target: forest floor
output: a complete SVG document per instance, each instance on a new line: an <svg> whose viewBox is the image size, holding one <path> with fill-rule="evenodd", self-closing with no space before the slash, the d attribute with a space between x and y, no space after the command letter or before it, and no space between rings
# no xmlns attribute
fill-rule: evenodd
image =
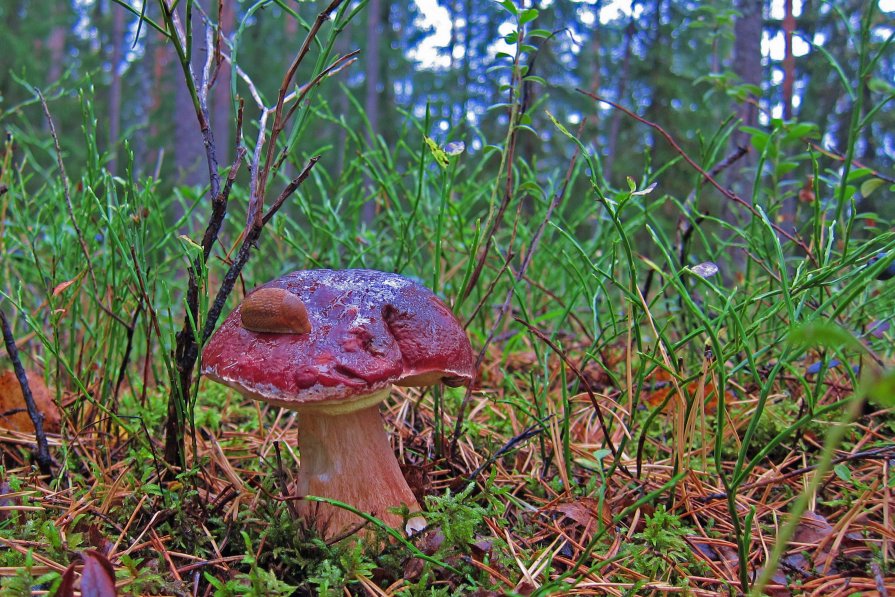
<svg viewBox="0 0 895 597"><path fill-rule="evenodd" d="M99 561L112 563L121 594L209 594L326 594L354 593L373 595L428 594L427 590L471 594L672 594L710 595L739 593L738 557L734 526L747 527L749 577L761 572L791 505L808 485L830 421L820 419L767 454L739 488L735 502L740 519L732 520L725 490L708 447L691 450L690 443L709 447L717 404L710 377L693 381L693 408L668 400L647 438L625 427L625 411L600 364L591 364L579 372L588 389L572 396L561 363L579 360L574 351L550 358L543 426L525 426L517 417L518 402L537 389L524 384L539 362L534 350L503 355L497 347L483 366L463 434L450 456L453 411L463 393L444 393L444 418L436 424L433 392L395 390L384 417L410 486L431 512L429 529L405 543L381 538L361 546L352 540L327 546L293 519L288 498L300 459L295 450L295 414L244 400L237 394L203 383L197 417L201 424L188 470L173 481L165 481L158 438L143 442L113 431L102 416L84 414L91 424L77 426L68 418L64 434L50 434L51 451L68 469L48 479L26 462L31 433L0 430L4 469L0 486L0 543L26 560L25 566L1 566L4 594L44 594L72 564L85 573ZM824 476L765 590L768 595L885 595L895 591L895 576L888 571L894 543L891 463L895 457L891 414L866 408L848 430L849 442L835 454L833 471ZM728 425L722 441L732 458L720 467L733 471L738 443L758 399L754 387L732 385L726 407ZM768 396L769 428L759 428L762 447L777 433L773 417L789 420L795 407L790 386ZM827 376L820 408L849 394L847 376ZM658 406L673 394L668 381L655 380L644 404ZM139 409L161 408L162 400L150 392ZM516 379L516 397L507 394L506 375ZM614 466L612 452L625 443ZM606 358L624 359L623 346L614 355Z"/></svg>

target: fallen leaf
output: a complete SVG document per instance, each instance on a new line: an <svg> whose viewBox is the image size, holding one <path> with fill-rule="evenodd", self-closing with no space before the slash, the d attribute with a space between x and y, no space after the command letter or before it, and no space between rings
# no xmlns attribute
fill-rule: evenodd
<svg viewBox="0 0 895 597"><path fill-rule="evenodd" d="M115 576L113 566L105 556L94 550L85 550L81 555L84 562L81 581L81 591L83 596L100 597L116 597Z"/></svg>
<svg viewBox="0 0 895 597"><path fill-rule="evenodd" d="M2 481L0 484L0 508L6 508L21 505L22 501L21 498L16 497L12 498L6 497L8 494L13 493L11 488L7 481ZM0 523L10 517L10 511L7 509L0 509Z"/></svg>
<svg viewBox="0 0 895 597"><path fill-rule="evenodd" d="M62 580L58 589L55 595L57 597L74 597L74 563L71 563L66 569L62 577Z"/></svg>
<svg viewBox="0 0 895 597"><path fill-rule="evenodd" d="M12 370L0 375L0 427L26 433L34 432L34 427L29 415L18 379ZM55 433L60 430L61 417L50 391L44 383L41 375L27 371L26 375L37 410L44 415L43 427L46 432Z"/></svg>
<svg viewBox="0 0 895 597"><path fill-rule="evenodd" d="M824 516L816 512L810 511L803 514L798 524L785 556L781 560L779 569L775 571L772 581L787 588L768 591L774 597L791 594L789 587L789 579L807 580L821 575L838 574L837 559L847 548L852 551L866 549L866 545L858 533L847 533L837 546L837 532Z"/></svg>

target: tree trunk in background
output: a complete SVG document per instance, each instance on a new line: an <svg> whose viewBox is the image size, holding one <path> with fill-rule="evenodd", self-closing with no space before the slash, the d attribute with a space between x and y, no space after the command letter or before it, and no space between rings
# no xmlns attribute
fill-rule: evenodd
<svg viewBox="0 0 895 597"><path fill-rule="evenodd" d="M337 183L343 174L346 165L347 137L347 131L343 126L335 125L335 135L336 139L335 148L335 156L336 160L334 178ZM343 92L339 87L334 87L335 91L334 96L331 101L335 118L347 117L350 108L347 94ZM350 40L347 31L337 37L334 46L335 52L340 56L347 54L350 50Z"/></svg>
<svg viewBox="0 0 895 597"><path fill-rule="evenodd" d="M617 83L615 97L615 101L624 105L627 85L629 77L631 57L633 50L633 39L636 32L636 19L632 16L626 28L625 33L622 68ZM614 160L621 123L622 111L616 110L612 113L607 141L605 158L603 162L603 168L604 178L611 183Z"/></svg>
<svg viewBox="0 0 895 597"><path fill-rule="evenodd" d="M61 77L65 61L64 58L67 29L65 25L60 25L52 29L47 41L47 47L49 51L51 63L48 71L47 82L49 84L55 83Z"/></svg>
<svg viewBox="0 0 895 597"><path fill-rule="evenodd" d="M204 184L208 182L204 147L194 105L185 81L179 60L173 59L170 66L175 69L174 77L175 85L173 122L175 127L174 134L174 161L177 172L176 181L179 184L195 186ZM201 77L207 50L205 46L205 31L200 18L195 13L193 22L192 51L192 68L197 78ZM177 9L184 26L186 22L185 7L186 3L181 2ZM175 214L176 218L182 214Z"/></svg>
<svg viewBox="0 0 895 597"><path fill-rule="evenodd" d="M382 0L370 0L367 6L368 17L366 43L365 80L365 99L364 106L370 129L369 143L371 148L376 146L376 137L379 131L380 89L380 41L383 35L381 21ZM362 219L363 223L370 225L375 217L376 202L375 195L363 206Z"/></svg>
<svg viewBox="0 0 895 597"><path fill-rule="evenodd" d="M783 119L787 121L791 120L793 116L793 97L795 74L795 62L793 52L793 33L795 29L795 19L793 13L793 4L792 0L785 0L785 14L783 22L784 38L784 54L783 67L784 71L783 78Z"/></svg>
<svg viewBox="0 0 895 597"><path fill-rule="evenodd" d="M214 83L211 111L211 123L213 128L218 162L223 165L230 164L234 155L234 149L231 145L231 132L235 127L231 113L231 99L230 94L231 72L230 64L226 61L222 61ZM222 38L226 39L233 33L235 18L234 3L225 0L222 5L221 13L217 16ZM226 44L222 43L222 50L226 50ZM288 17L287 22L295 20Z"/></svg>
<svg viewBox="0 0 895 597"><path fill-rule="evenodd" d="M761 42L763 21L762 12L762 0L738 0L737 7L739 14L736 19L734 27L735 36L733 54L733 70L743 84L760 86L762 81L761 52ZM753 183L752 176L753 168L758 161L754 151L750 151L731 171L731 185L745 200L751 200ZM758 113L756 105L749 100L736 107L737 114L744 126L756 126ZM750 147L750 135L737 129L732 136L733 147ZM760 98L752 97L753 102Z"/></svg>
<svg viewBox="0 0 895 597"><path fill-rule="evenodd" d="M111 47L110 66L110 81L108 99L108 143L107 150L110 156L108 167L109 172L113 175L118 175L118 145L120 133L122 98L121 74L125 28L125 9L118 6L112 6L113 29L110 43Z"/></svg>
<svg viewBox="0 0 895 597"><path fill-rule="evenodd" d="M155 37L152 47L152 83L150 103L148 113L155 116L161 115L163 98L170 92L165 75L169 70L174 54L173 49L168 41L159 35ZM148 134L150 138L157 138L160 132L159 127L160 118L150 116ZM160 155L154 159L157 163L162 156ZM173 75L180 75L176 71ZM178 85L175 79L175 87ZM164 151L164 147L160 151Z"/></svg>
<svg viewBox="0 0 895 597"><path fill-rule="evenodd" d="M148 151L149 145L148 141L153 89L153 75L155 52L155 48L157 41L155 32L148 28L143 34L144 53L142 58L131 66L136 77L137 95L135 99L134 119L135 129L132 148L135 158L134 170L133 174L135 178L149 174L153 166Z"/></svg>
<svg viewBox="0 0 895 597"><path fill-rule="evenodd" d="M468 130L468 123L467 116L470 97L471 47L471 42L474 24L476 20L473 14L472 5L472 0L465 0L464 7L464 17L466 24L463 34L463 55L461 61L461 88L458 90L461 95L460 122L464 132Z"/></svg>

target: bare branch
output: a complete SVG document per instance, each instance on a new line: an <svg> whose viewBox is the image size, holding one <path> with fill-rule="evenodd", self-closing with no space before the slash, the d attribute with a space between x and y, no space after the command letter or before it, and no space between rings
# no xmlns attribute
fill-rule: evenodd
<svg viewBox="0 0 895 597"><path fill-rule="evenodd" d="M266 225L270 220L282 206L289 197L293 194L309 175L311 170L319 160L321 156L312 156L300 174L289 183L280 194L269 209L264 215L262 219L262 224Z"/></svg>
<svg viewBox="0 0 895 597"><path fill-rule="evenodd" d="M65 200L70 219L85 258L87 268L91 278L95 293L99 289L92 265L91 257L82 231L75 217L68 178L65 169L62 157L62 153L58 137L53 120L50 114L46 100L39 89L36 91L41 103L54 143L56 158L61 180L62 180Z"/></svg>
<svg viewBox="0 0 895 597"><path fill-rule="evenodd" d="M37 445L36 459L41 472L48 475L52 473L53 460L50 455L46 436L43 427L43 414L37 408L28 382L26 373L19 357L18 349L8 320L4 312L0 309L0 325L7 353L11 361L25 401L29 416L34 426Z"/></svg>

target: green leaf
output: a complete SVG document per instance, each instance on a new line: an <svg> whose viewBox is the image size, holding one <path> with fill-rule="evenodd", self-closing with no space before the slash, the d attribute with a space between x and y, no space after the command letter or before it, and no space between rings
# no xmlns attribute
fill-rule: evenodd
<svg viewBox="0 0 895 597"><path fill-rule="evenodd" d="M514 30L506 35L504 39L507 44L511 45L515 44L518 40L518 31Z"/></svg>
<svg viewBox="0 0 895 597"><path fill-rule="evenodd" d="M522 11L522 12L519 16L519 21L521 25L528 23L536 19L539 13L538 9L530 8Z"/></svg>
<svg viewBox="0 0 895 597"><path fill-rule="evenodd" d="M875 378L870 381L866 391L866 395L870 401L884 408L890 408L895 406L895 368Z"/></svg>
<svg viewBox="0 0 895 597"><path fill-rule="evenodd" d="M775 170L775 174L777 177L781 177L797 168L800 164L798 162L788 161L781 161L776 165Z"/></svg>
<svg viewBox="0 0 895 597"><path fill-rule="evenodd" d="M547 84L545 80L542 77L534 75L530 75L523 78L525 82L537 83L546 86Z"/></svg>
<svg viewBox="0 0 895 597"><path fill-rule="evenodd" d="M793 329L790 334L790 340L797 346L804 348L812 346L821 346L832 349L849 348L862 351L864 346L849 332L840 326L828 321L813 321Z"/></svg>
<svg viewBox="0 0 895 597"><path fill-rule="evenodd" d="M819 137L819 128L815 123L807 122L795 123L790 127L784 139L786 141L800 140L807 137L811 137L815 138Z"/></svg>
<svg viewBox="0 0 895 597"><path fill-rule="evenodd" d="M858 168L850 171L846 180L850 183L858 179L868 175L874 171L870 168L865 167L863 168Z"/></svg>
<svg viewBox="0 0 895 597"><path fill-rule="evenodd" d="M549 38L553 33L545 29L532 29L526 33L526 37L545 38Z"/></svg>
<svg viewBox="0 0 895 597"><path fill-rule="evenodd" d="M872 78L868 84L869 90L887 95L895 95L895 86L885 80L878 78Z"/></svg>
<svg viewBox="0 0 895 597"><path fill-rule="evenodd" d="M837 477L844 481L851 482L852 478L851 472L845 463L840 463L835 466L833 470Z"/></svg>
<svg viewBox="0 0 895 597"><path fill-rule="evenodd" d="M499 4L506 10L510 13L514 15L518 15L518 9L514 3L510 0L502 0Z"/></svg>
<svg viewBox="0 0 895 597"><path fill-rule="evenodd" d="M436 162L442 168L447 167L449 161L447 155L434 140L425 135L424 139L427 146Z"/></svg>
<svg viewBox="0 0 895 597"><path fill-rule="evenodd" d="M867 198L871 194L878 188L884 184L886 184L884 180L877 178L870 178L862 183L860 188L860 192L863 198Z"/></svg>

